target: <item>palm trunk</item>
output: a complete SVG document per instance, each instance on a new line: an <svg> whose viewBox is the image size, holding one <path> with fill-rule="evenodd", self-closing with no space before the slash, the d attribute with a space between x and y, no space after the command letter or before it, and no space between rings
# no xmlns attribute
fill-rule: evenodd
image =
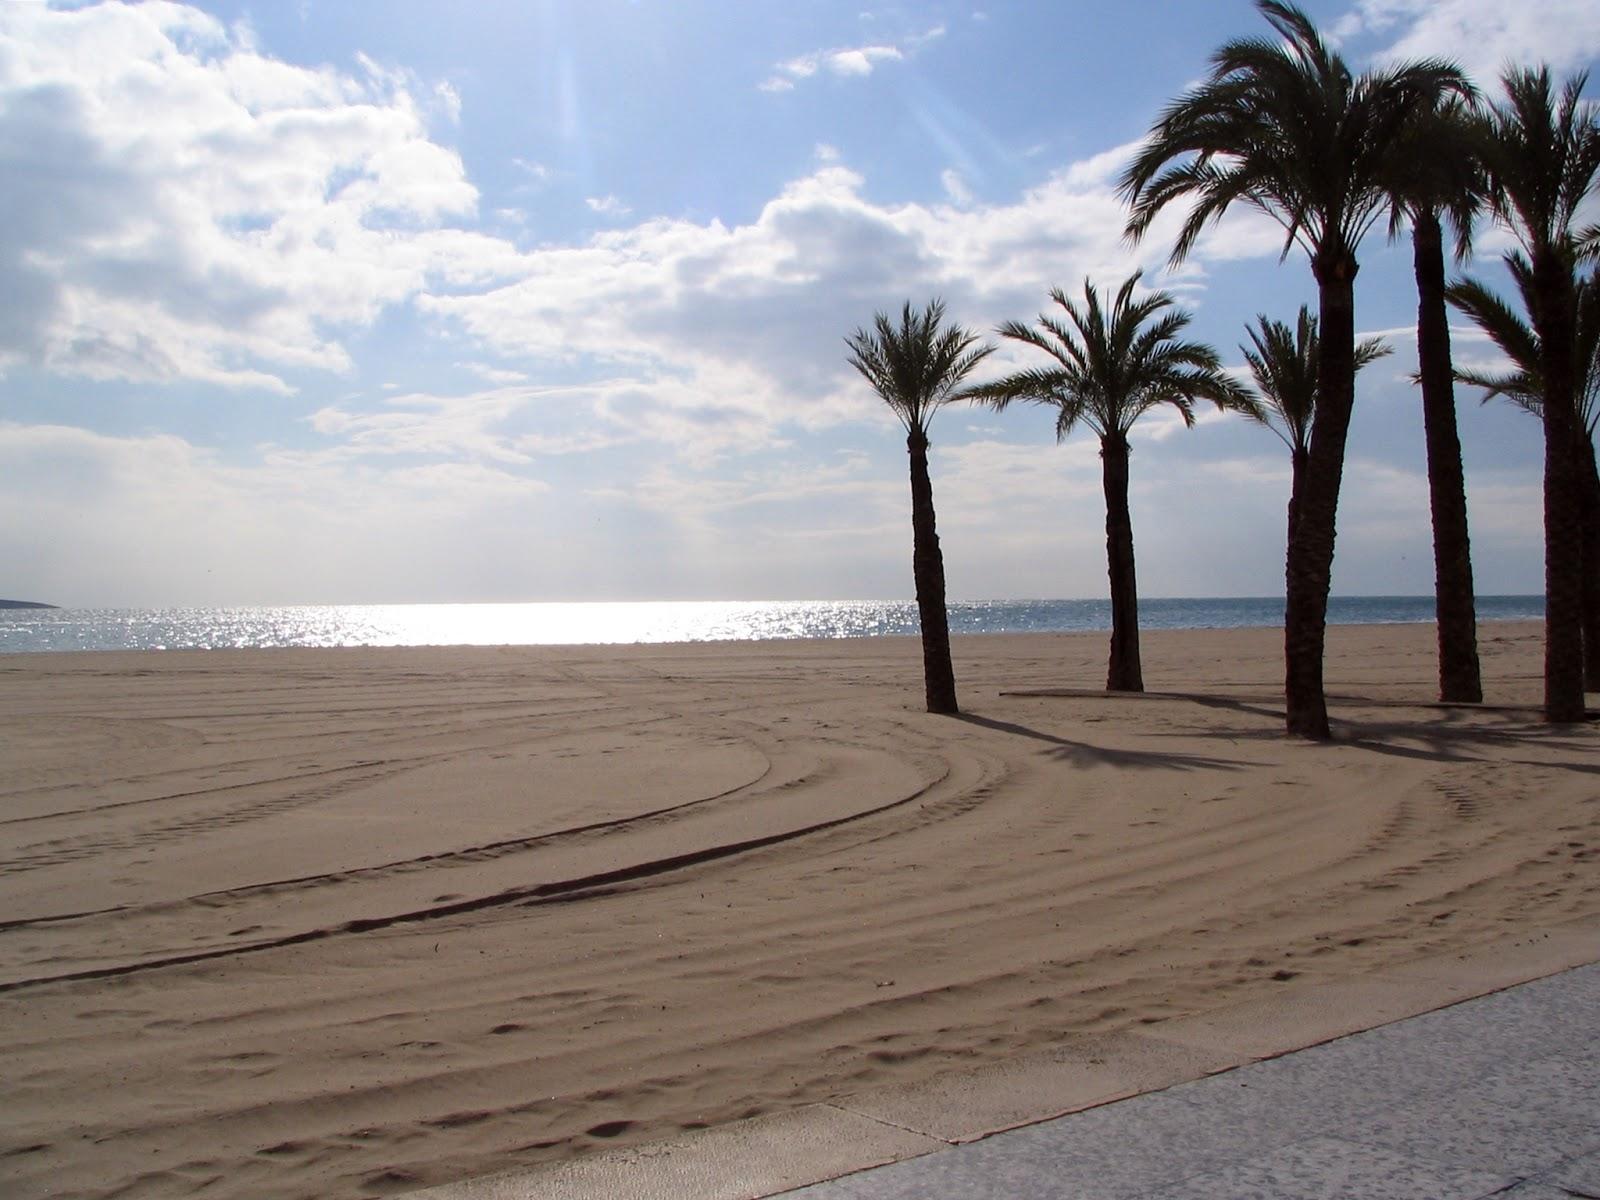
<svg viewBox="0 0 1600 1200"><path fill-rule="evenodd" d="M1436 212L1418 213L1413 228L1414 267L1418 291L1418 350L1433 528L1440 698L1446 702L1480 703L1483 697L1475 628L1475 602L1461 450L1454 403L1452 358L1445 299L1445 271L1440 223Z"/></svg>
<svg viewBox="0 0 1600 1200"><path fill-rule="evenodd" d="M1544 493L1546 604L1545 717L1551 723L1570 723L1584 720L1582 621L1582 571L1583 541L1576 467L1581 429L1574 402L1574 300L1571 268L1553 247L1540 246L1533 256L1532 318L1540 340L1540 366L1544 381L1543 414L1545 432Z"/></svg>
<svg viewBox="0 0 1600 1200"><path fill-rule="evenodd" d="M1343 249L1319 252L1312 263L1319 290L1320 347L1317 403L1302 490L1296 506L1294 535L1288 549L1286 576L1285 637L1285 680L1287 731L1317 740L1331 737L1322 680L1326 617L1335 541L1337 505L1354 392L1354 335L1353 284L1358 268L1354 255Z"/></svg>
<svg viewBox="0 0 1600 1200"><path fill-rule="evenodd" d="M922 431L913 429L907 440L910 463L914 549L913 567L923 652L927 711L932 713L955 714L958 708L949 637L943 562L936 527L931 481L928 469L928 439Z"/></svg>
<svg viewBox="0 0 1600 1200"><path fill-rule="evenodd" d="M1287 537L1286 546L1293 544L1296 533L1298 515L1309 453L1305 446L1299 444L1291 450L1291 490L1287 514Z"/></svg>
<svg viewBox="0 0 1600 1200"><path fill-rule="evenodd" d="M1585 691L1600 691L1600 474L1592 435L1584 431L1579 438L1580 461L1578 486L1582 494L1582 594Z"/></svg>
<svg viewBox="0 0 1600 1200"><path fill-rule="evenodd" d="M1112 627L1107 685L1108 690L1142 692L1143 688L1139 645L1136 578L1131 518L1128 501L1129 481L1129 446L1124 434L1114 433L1101 438Z"/></svg>
<svg viewBox="0 0 1600 1200"><path fill-rule="evenodd" d="M1291 451L1291 490L1287 508L1286 577L1288 566L1288 556L1292 551L1295 541L1305 475L1309 452L1304 443L1294 445Z"/></svg>

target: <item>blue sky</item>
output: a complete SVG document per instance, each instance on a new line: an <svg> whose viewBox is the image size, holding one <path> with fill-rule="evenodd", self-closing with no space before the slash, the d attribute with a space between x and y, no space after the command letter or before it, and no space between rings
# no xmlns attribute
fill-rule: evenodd
<svg viewBox="0 0 1600 1200"><path fill-rule="evenodd" d="M842 337L879 310L942 295L955 319L981 331L1040 312L1051 286L1116 285L1133 269L1178 294L1230 366L1256 312L1287 319L1316 293L1299 253L1280 263L1276 228L1259 218L1229 218L1172 274L1162 226L1137 248L1124 242L1114 180L1162 105L1204 74L1208 54L1226 37L1267 32L1250 3L783 4L649 0L445 5L407 0L301 0L299 4L0 5L0 595L80 605L651 599L901 598L911 594L908 482L899 426L845 364ZM1056 446L1048 412L948 409L936 419L932 470L952 596L963 598L1105 595L1099 459L1086 431ZM1135 431L1132 497L1141 591L1147 595L1268 595L1280 592L1288 461L1274 437L1235 418L1207 417L1192 431L1158 415ZM1414 363L1409 247L1378 235L1363 247L1357 322L1396 350L1360 378L1333 583L1339 593L1429 592L1433 578ZM1357 65L1423 52L1456 58L1487 88L1506 59L1586 70L1600 53L1600 9L1585 0L1316 0L1308 9ZM1539 432L1533 420L1460 396L1478 585L1483 592L1540 591ZM1503 236L1484 230L1473 272L1494 280ZM1486 364L1492 349L1458 327L1458 357ZM1006 347L996 368L1027 360Z"/></svg>

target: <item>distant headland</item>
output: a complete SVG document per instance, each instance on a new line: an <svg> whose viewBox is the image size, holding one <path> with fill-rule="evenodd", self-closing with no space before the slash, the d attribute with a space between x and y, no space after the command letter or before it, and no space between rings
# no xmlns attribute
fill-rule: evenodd
<svg viewBox="0 0 1600 1200"><path fill-rule="evenodd" d="M0 609L53 609L58 606L44 603L16 600L0 599Z"/></svg>

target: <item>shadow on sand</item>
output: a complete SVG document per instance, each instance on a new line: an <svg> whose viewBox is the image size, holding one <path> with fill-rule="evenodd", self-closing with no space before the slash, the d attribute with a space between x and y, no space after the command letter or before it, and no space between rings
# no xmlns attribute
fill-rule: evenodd
<svg viewBox="0 0 1600 1200"><path fill-rule="evenodd" d="M1327 699L1334 728L1333 745L1344 744L1388 756L1439 762L1463 762L1481 759L1484 748L1513 749L1525 746L1574 754L1572 760L1518 759L1521 764L1600 775L1592 742L1583 736L1583 727L1553 727L1544 722L1538 706L1493 704L1472 705L1423 700L1385 699L1346 693L1329 693ZM1183 769L1206 767L1237 769L1250 765L1239 761L1178 753L1113 750L1073 741L1016 724L968 715L963 720L1061 746L1060 757L1073 762ZM1187 692L1111 692L1093 689L1058 688L1002 691L1004 697L1090 699L1125 702L1182 701L1202 707L1283 722L1286 713L1273 697ZM1203 731L1204 736L1240 741L1281 739L1288 736L1279 728L1216 728ZM1397 715L1388 719L1352 716L1350 709L1391 710ZM1464 720L1469 716L1501 718L1500 725ZM1401 717L1399 713L1430 713L1431 719ZM1600 719L1600 712L1588 711L1590 725Z"/></svg>
<svg viewBox="0 0 1600 1200"><path fill-rule="evenodd" d="M1014 723L963 712L956 718L962 722L999 732L1030 738L1051 745L1049 756L1079 766L1105 765L1144 769L1190 770L1201 769L1242 770L1253 765L1243 761L1183 753L1127 750L1109 748L1076 741Z"/></svg>

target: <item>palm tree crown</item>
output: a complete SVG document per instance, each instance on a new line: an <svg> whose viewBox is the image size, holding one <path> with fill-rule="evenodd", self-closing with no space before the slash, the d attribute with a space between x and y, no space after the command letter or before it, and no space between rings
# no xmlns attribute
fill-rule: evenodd
<svg viewBox="0 0 1600 1200"><path fill-rule="evenodd" d="M926 436L934 412L953 399L965 378L995 347L979 344L979 336L957 324L941 330L945 311L943 302L935 298L921 311L914 310L908 300L903 308L898 329L886 312L875 313L872 329L858 329L845 339L850 349L849 363L856 368L897 416L909 434Z"/></svg>
<svg viewBox="0 0 1600 1200"><path fill-rule="evenodd" d="M1282 440L1292 453L1308 453L1316 400L1320 345L1317 319L1306 306L1301 306L1295 327L1260 314L1256 326L1247 329L1252 346L1240 346L1262 399L1258 418ZM1357 370L1393 351L1378 337L1361 341L1356 348Z"/></svg>
<svg viewBox="0 0 1600 1200"><path fill-rule="evenodd" d="M1189 427L1194 423L1193 399L1210 399L1220 407L1253 411L1254 400L1222 369L1218 354L1209 346L1177 338L1192 319L1165 290L1134 297L1142 273L1136 273L1123 282L1107 312L1098 289L1086 279L1082 307L1055 288L1050 297L1066 313L1066 321L1041 313L1036 328L1012 320L998 328L1002 336L1037 347L1057 361L1055 366L1020 371L994 382L969 389L962 396L1002 409L1015 399L1057 408L1057 439L1065 438L1081 420L1102 438L1124 437L1143 414L1164 403L1175 408Z"/></svg>
<svg viewBox="0 0 1600 1200"><path fill-rule="evenodd" d="M1480 143L1475 123L1479 115L1478 98L1474 90L1444 96L1433 103L1417 106L1397 132L1384 165L1382 184L1390 211L1389 237L1397 237L1403 221L1447 218L1454 234L1456 260L1464 260L1471 253L1473 225L1487 203L1487 178L1478 151Z"/></svg>
<svg viewBox="0 0 1600 1200"><path fill-rule="evenodd" d="M1385 207L1391 145L1414 112L1449 92L1470 96L1471 87L1456 66L1433 58L1357 75L1329 48L1301 9L1278 0L1260 0L1258 7L1283 40L1244 38L1227 42L1213 55L1210 79L1173 102L1161 115L1145 144L1123 176L1122 189L1132 206L1128 233L1141 237L1167 203L1186 197L1194 200L1170 256L1175 264L1189 254L1205 227L1242 200L1280 222L1286 233L1284 251L1299 243L1315 264L1350 254Z"/></svg>
<svg viewBox="0 0 1600 1200"><path fill-rule="evenodd" d="M1588 77L1583 72L1568 80L1556 97L1548 68L1510 68L1502 78L1507 103L1495 106L1479 126L1480 137L1476 147L1489 175L1488 207L1517 237L1532 258L1541 245L1559 249L1570 263L1600 232L1596 227L1575 232L1572 223L1600 173L1600 129L1593 107L1580 99Z"/></svg>

